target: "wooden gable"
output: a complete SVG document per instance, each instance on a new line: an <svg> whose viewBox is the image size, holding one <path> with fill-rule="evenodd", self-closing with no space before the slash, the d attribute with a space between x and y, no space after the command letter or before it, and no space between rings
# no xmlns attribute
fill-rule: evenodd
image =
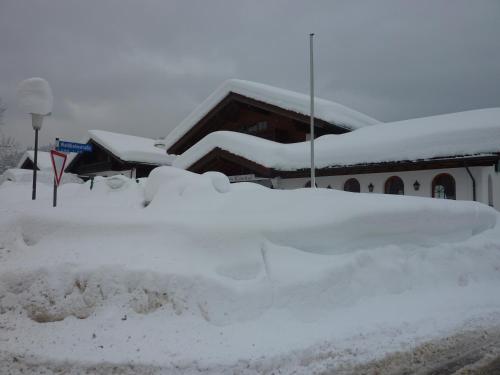
<svg viewBox="0 0 500 375"><path fill-rule="evenodd" d="M221 130L234 131L249 134L281 143L292 143L305 141L307 133L309 135L310 120L308 116L301 114L231 92L213 108L184 135L168 149L168 153L180 155L210 133ZM319 136L327 134L340 134L350 131L343 128L316 118L315 123L315 136Z"/></svg>
<svg viewBox="0 0 500 375"><path fill-rule="evenodd" d="M81 153L76 156L66 168L66 172L72 173L83 176L91 176L97 173L107 171L117 171L117 172L136 169L136 177L147 177L152 169L158 166L157 165L135 162L125 162L108 150L91 139L88 143L93 145L93 151L88 153Z"/></svg>
<svg viewBox="0 0 500 375"><path fill-rule="evenodd" d="M80 153L73 159L66 169L67 172L83 175L108 170L124 170L122 161L107 150L92 140L86 143L93 145L93 151L88 153Z"/></svg>
<svg viewBox="0 0 500 375"><path fill-rule="evenodd" d="M26 158L26 159L20 167L20 169L24 169L33 170L34 164L34 163L30 158ZM40 170L39 166L37 166L37 170Z"/></svg>
<svg viewBox="0 0 500 375"><path fill-rule="evenodd" d="M203 173L209 171L213 171L220 172L228 176L232 176L253 174L259 177L271 177L272 173L271 169L262 166L247 159L218 148L215 148L198 161L189 167L188 170L197 173Z"/></svg>

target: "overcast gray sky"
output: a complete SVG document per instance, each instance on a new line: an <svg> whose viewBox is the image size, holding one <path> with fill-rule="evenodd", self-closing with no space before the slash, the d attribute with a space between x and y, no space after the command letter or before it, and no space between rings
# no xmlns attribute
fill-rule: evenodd
<svg viewBox="0 0 500 375"><path fill-rule="evenodd" d="M463 0L271 1L211 1L41 0L0 0L0 96L7 106L5 131L26 146L34 141L30 118L18 110L15 97L17 84L24 79L37 76L47 79L52 87L55 99L53 116L47 119L41 132L41 144L50 142L56 137L79 141L88 129L101 129L151 137L164 136L220 84L228 78L248 79L308 94L309 55L308 34L315 31L316 95L343 104L384 121L389 121L464 110L500 106L500 0Z"/></svg>

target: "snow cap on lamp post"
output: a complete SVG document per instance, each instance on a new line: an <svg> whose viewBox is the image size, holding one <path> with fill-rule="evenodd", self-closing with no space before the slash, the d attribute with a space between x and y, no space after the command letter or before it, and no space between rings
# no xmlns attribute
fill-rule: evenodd
<svg viewBox="0 0 500 375"><path fill-rule="evenodd" d="M17 95L18 93L18 103L21 110L26 113L32 115L32 125L35 130L40 130L44 116L50 115L52 111L53 99L52 91L48 82L44 78L34 78L25 79L18 86Z"/></svg>

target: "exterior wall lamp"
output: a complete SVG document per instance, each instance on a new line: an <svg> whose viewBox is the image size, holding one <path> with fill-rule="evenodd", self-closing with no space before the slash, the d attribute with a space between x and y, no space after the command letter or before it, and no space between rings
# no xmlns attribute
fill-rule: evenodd
<svg viewBox="0 0 500 375"><path fill-rule="evenodd" d="M415 191L418 191L420 187L420 182L419 184L418 180L416 180L413 185Z"/></svg>
<svg viewBox="0 0 500 375"><path fill-rule="evenodd" d="M370 193L373 192L374 188L374 186L371 182L368 186L368 189Z"/></svg>

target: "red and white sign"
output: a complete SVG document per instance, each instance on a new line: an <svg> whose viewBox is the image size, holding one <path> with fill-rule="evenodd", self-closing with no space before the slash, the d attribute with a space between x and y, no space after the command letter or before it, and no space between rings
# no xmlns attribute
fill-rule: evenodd
<svg viewBox="0 0 500 375"><path fill-rule="evenodd" d="M53 150L52 149L50 153L51 155L51 159L54 173L57 186L59 186L64 170L66 162L67 156L66 154Z"/></svg>

